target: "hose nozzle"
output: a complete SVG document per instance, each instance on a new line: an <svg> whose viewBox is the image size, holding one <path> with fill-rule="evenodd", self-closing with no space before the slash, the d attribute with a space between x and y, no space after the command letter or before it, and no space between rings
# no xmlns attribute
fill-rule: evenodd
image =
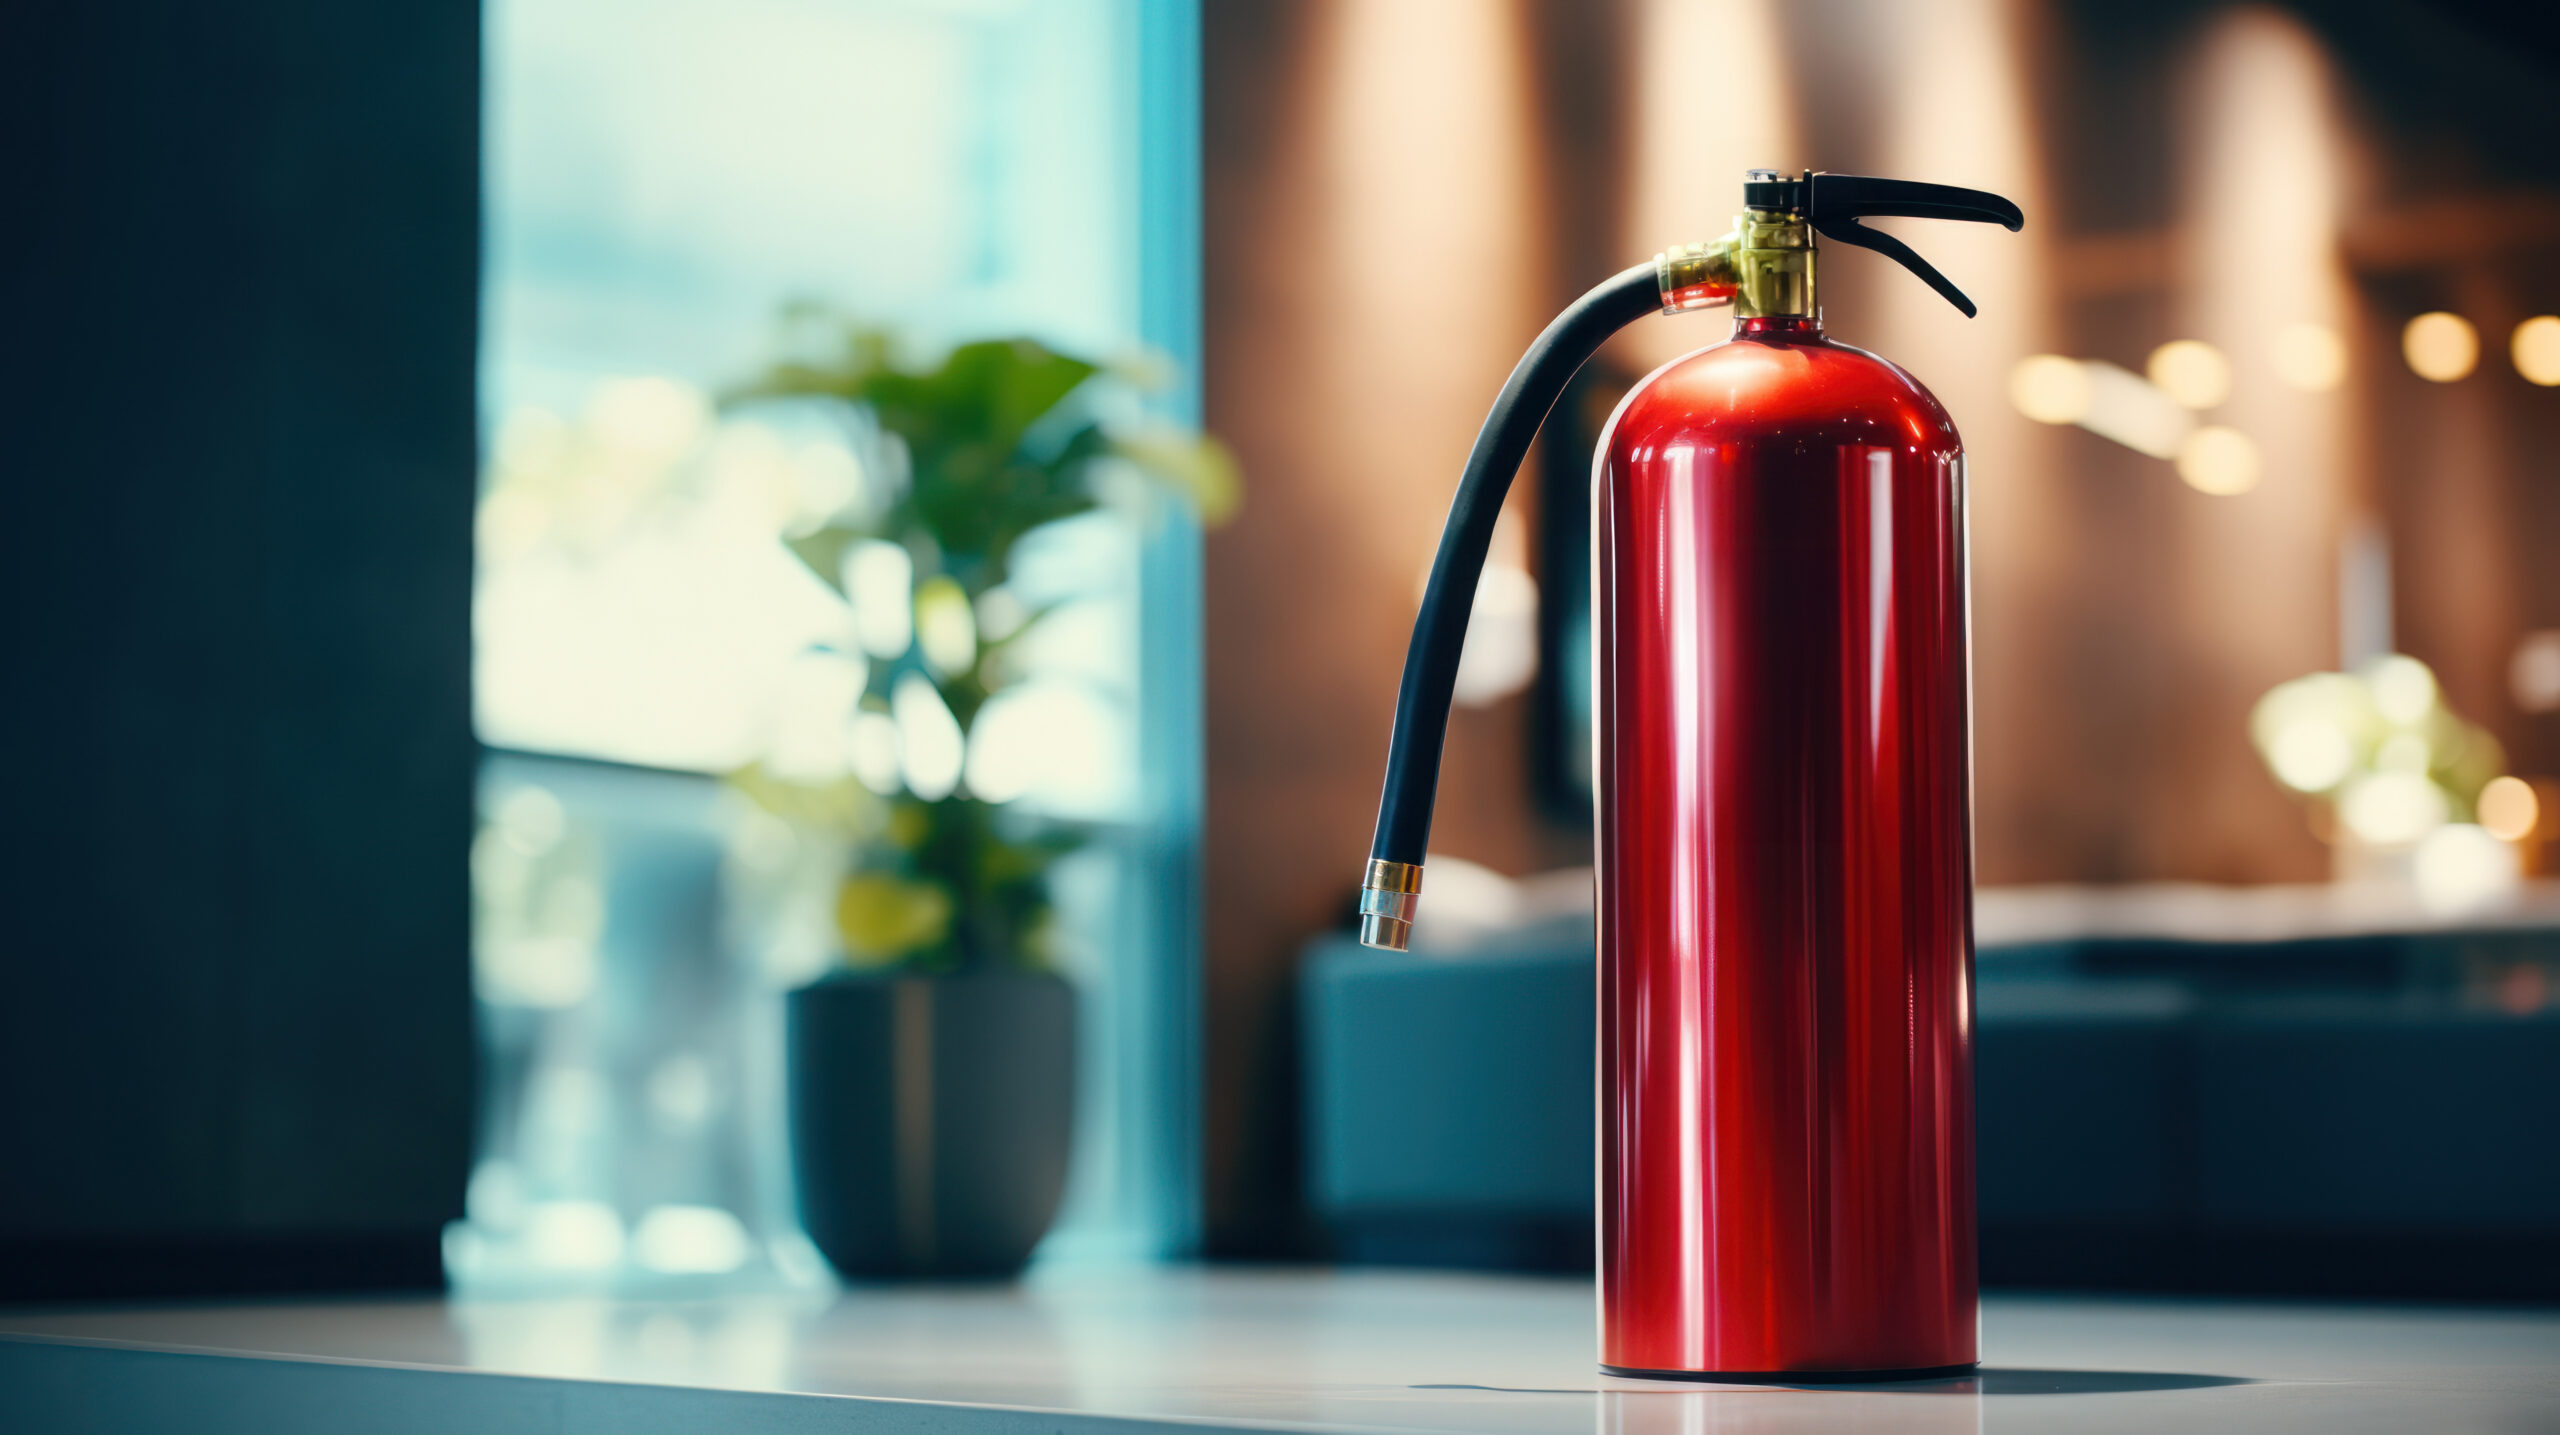
<svg viewBox="0 0 2560 1435"><path fill-rule="evenodd" d="M1365 947L1401 952L1409 949L1413 919L1417 909L1422 866L1373 858L1366 868L1360 902L1361 923L1360 940Z"/></svg>
<svg viewBox="0 0 2560 1435"><path fill-rule="evenodd" d="M1656 255L1654 262L1662 313L1671 314L1733 304L1741 279L1737 256L1738 236L1730 233L1711 243L1676 245Z"/></svg>

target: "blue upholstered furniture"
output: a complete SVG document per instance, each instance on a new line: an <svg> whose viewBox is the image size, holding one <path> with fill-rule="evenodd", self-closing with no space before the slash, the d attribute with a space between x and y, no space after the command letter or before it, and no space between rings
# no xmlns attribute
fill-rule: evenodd
<svg viewBox="0 0 2560 1435"><path fill-rule="evenodd" d="M2325 932L2252 942L2110 932L1986 946L1977 965L1979 1186L1985 1281L2027 1285L2394 1295L2560 1297L2560 924ZM1594 985L1588 936L1548 936L1488 944L1462 956L1388 955L1330 935L1308 947L1303 975L1308 1196L1347 1261L1564 1269L1588 1262L1592 1205Z"/></svg>

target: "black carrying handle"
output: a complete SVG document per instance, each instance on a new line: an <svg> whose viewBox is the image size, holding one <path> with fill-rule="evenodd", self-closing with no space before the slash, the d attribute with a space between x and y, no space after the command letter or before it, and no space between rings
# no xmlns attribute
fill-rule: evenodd
<svg viewBox="0 0 2560 1435"><path fill-rule="evenodd" d="M1817 233L1834 242L1869 249L1895 260L1969 317L1977 315L1977 306L1947 277L1898 238L1859 223L1865 217L1902 217L1995 223L2013 232L2023 229L2024 215L2015 202L1986 191L1920 182L1806 171L1799 179L1755 181L1744 186L1747 205L1801 212Z"/></svg>

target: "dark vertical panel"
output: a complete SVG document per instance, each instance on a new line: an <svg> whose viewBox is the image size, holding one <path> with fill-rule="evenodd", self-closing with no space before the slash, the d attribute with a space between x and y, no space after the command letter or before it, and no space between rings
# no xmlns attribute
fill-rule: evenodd
<svg viewBox="0 0 2560 1435"><path fill-rule="evenodd" d="M15 665L1 730L18 839L4 868L9 987L0 1029L0 1288L255 1284L263 1263L295 1284L364 1278L349 1262L396 1243L410 1271L432 1271L435 1227L457 1209L468 1141L469 582L477 227L478 9L469 3L354 6L275 0L220 7L129 1L16 8L0 33L0 87L16 147L0 298L10 322L0 360ZM321 1237L335 1254L314 1264L285 1247Z"/></svg>

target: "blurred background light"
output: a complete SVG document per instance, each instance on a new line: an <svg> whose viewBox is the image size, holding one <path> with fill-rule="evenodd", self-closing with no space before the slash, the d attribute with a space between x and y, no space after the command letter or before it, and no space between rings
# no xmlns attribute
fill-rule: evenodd
<svg viewBox="0 0 2560 1435"><path fill-rule="evenodd" d="M853 609L855 631L863 648L874 657L892 661L905 655L913 639L911 599L914 562L905 549L888 541L867 539L850 546L843 561L844 587Z"/></svg>
<svg viewBox="0 0 2560 1435"><path fill-rule="evenodd" d="M2375 847L2404 847L2419 840L2446 822L2447 805L2440 789L2422 774L2392 771L2371 773L2354 781L2341 794L2338 818L2354 836Z"/></svg>
<svg viewBox="0 0 2560 1435"><path fill-rule="evenodd" d="M1627 97L1634 133L1617 227L1619 248L1630 254L1650 254L1670 243L1701 241L1720 233L1733 221L1730 187L1699 183L1700 175L1732 175L1802 154L1795 66L1775 62L1783 42L1784 0L1641 0L1633 7L1632 94ZM1679 325L1637 325L1616 341L1637 354L1638 371L1669 361L1695 346L1697 340ZM1715 53L1745 61L1722 67L1715 84L1700 84L1695 57ZM1509 133L1496 132L1496 142L1511 142ZM1502 7L1475 6L1489 16Z"/></svg>
<svg viewBox="0 0 2560 1435"><path fill-rule="evenodd" d="M708 400L698 389L665 377L645 376L600 383L588 403L588 423L604 448L637 464L664 465L680 459L703 434L710 417Z"/></svg>
<svg viewBox="0 0 2560 1435"><path fill-rule="evenodd" d="M773 736L764 753L764 763L776 776L791 781L823 786L846 774L849 755L844 726L867 682L869 665L858 656L811 649L785 669L773 717Z"/></svg>
<svg viewBox="0 0 2560 1435"><path fill-rule="evenodd" d="M2347 347L2343 338L2333 329L2323 324L2305 321L2288 324L2277 331L2271 343L2270 358L2278 379L2289 387L2307 393L2324 393L2336 389L2344 379L2348 363Z"/></svg>
<svg viewBox="0 0 2560 1435"><path fill-rule="evenodd" d="M2288 786L2303 792L2322 792L2336 786L2352 771L2356 751L2347 733L2334 722L2309 718L2283 727L2269 746L2268 759L2277 777Z"/></svg>
<svg viewBox="0 0 2560 1435"><path fill-rule="evenodd" d="M2372 702L2364 683L2347 673L2313 673L2276 686L2260 698L2250 714L2251 734L2273 773L2285 786L2307 794L2327 793L2353 773L2365 736L2373 726Z"/></svg>
<svg viewBox="0 0 2560 1435"><path fill-rule="evenodd" d="M1121 745L1114 737L1120 723L1085 685L1034 678L996 694L978 713L968 733L965 778L970 793L988 802L1003 803L1029 799L1043 810L1075 815L1108 809L1115 786L1112 755Z"/></svg>
<svg viewBox="0 0 2560 1435"><path fill-rule="evenodd" d="M2270 775L2293 792L2335 803L2310 809L2315 834L2332 847L2333 875L2344 881L2416 882L2416 846L2447 825L2474 819L2493 838L2517 841L2534 830L2541 804L2538 790L2503 772L2508 758L2495 735L2449 709L2437 676L2426 664L2405 654L2385 654L2349 672L2316 672L2281 684L2263 694L2249 716L2250 735ZM2436 856L2435 893L2475 894L2478 883L2507 881L2504 865L2488 872L2466 837L2448 838Z"/></svg>
<svg viewBox="0 0 2560 1435"><path fill-rule="evenodd" d="M1511 564L1490 564L1483 570L1472 606L1452 695L1460 705L1482 707L1524 690L1536 674L1538 659L1538 586L1524 567Z"/></svg>
<svg viewBox="0 0 2560 1435"><path fill-rule="evenodd" d="M777 542L803 487L797 468L804 453L832 473L816 485L840 484L850 457L790 442L762 424L714 421L705 392L677 379L647 375L600 377L585 387L573 422L543 404L514 404L498 424L478 525L481 550L474 609L477 722L482 739L496 747L585 755L647 766L708 771L733 769L756 756L786 671L808 647L838 642L847 622L844 604Z"/></svg>
<svg viewBox="0 0 2560 1435"><path fill-rule="evenodd" d="M528 856L539 856L553 848L566 832L566 813L557 797L546 788L530 784L515 788L495 805L490 829L497 838Z"/></svg>
<svg viewBox="0 0 2560 1435"><path fill-rule="evenodd" d="M2174 459L2195 424L2189 411L2145 378L2106 361L2090 360L2080 364L2089 384L2089 408L2078 422L2088 430L2155 458Z"/></svg>
<svg viewBox="0 0 2560 1435"><path fill-rule="evenodd" d="M976 660L978 638L972 605L962 585L947 575L940 575L919 586L914 597L916 640L924 659L942 675L964 673Z"/></svg>
<svg viewBox="0 0 2560 1435"><path fill-rule="evenodd" d="M672 1055L659 1062L648 1075L646 1092L648 1109L659 1122L678 1128L697 1126L712 1112L715 1092L714 1080L706 1062L699 1056L688 1052ZM782 842L792 840L786 825L780 832Z"/></svg>
<svg viewBox="0 0 2560 1435"><path fill-rule="evenodd" d="M2403 654L2391 654L2375 660L2365 668L2362 675L2376 711L2386 721L2403 726L2412 726L2424 720L2436 707L2439 689L2433 673L2423 662Z"/></svg>
<svg viewBox="0 0 2560 1435"><path fill-rule="evenodd" d="M631 1235L635 1255L641 1267L664 1274L726 1274L746 1264L751 1252L751 1240L741 1221L724 1209L704 1205L670 1204L653 1207L644 1213Z"/></svg>
<svg viewBox="0 0 2560 1435"><path fill-rule="evenodd" d="M625 1235L621 1218L610 1204L585 1198L533 1202L525 1221L524 1247L533 1264L555 1270L604 1270L613 1267L622 1257Z"/></svg>
<svg viewBox="0 0 2560 1435"><path fill-rule="evenodd" d="M2414 373L2433 382L2450 383L2466 377L2476 368L2479 345L2476 330L2468 320L2450 312L2435 311L2412 318L2403 329L2402 347L2405 360Z"/></svg>
<svg viewBox="0 0 2560 1435"><path fill-rule="evenodd" d="M2434 751L2427 739L2419 734L2404 732L2385 738L2375 749L2374 766L2377 771L2414 773L2423 775L2429 771L2434 762Z"/></svg>
<svg viewBox="0 0 2560 1435"><path fill-rule="evenodd" d="M2022 415L2041 423L2057 425L2078 423L2090 413L2092 382L2080 361L2054 354L2040 354L2021 359L2012 370L2010 390L2012 402Z"/></svg>
<svg viewBox="0 0 2560 1435"><path fill-rule="evenodd" d="M2510 346L2513 362L2519 374L2530 382L2542 386L2560 386L2560 316L2540 315L2524 320L2512 333Z"/></svg>
<svg viewBox="0 0 2560 1435"><path fill-rule="evenodd" d="M2532 785L2512 775L2497 777L2484 786L2476 803L2476 817L2481 828L2499 839L2510 842L2521 841L2535 831L2540 818L2538 797Z"/></svg>
<svg viewBox="0 0 2560 1435"><path fill-rule="evenodd" d="M2538 714L2560 711L2560 629L2544 629L2527 633L2516 645L2509 662L2509 687L2514 701L2525 713Z"/></svg>
<svg viewBox="0 0 2560 1435"><path fill-rule="evenodd" d="M891 695L891 711L898 733L902 774L908 789L928 803L951 795L961 779L964 761L963 737L958 723L930 679L912 671L900 677Z"/></svg>
<svg viewBox="0 0 2560 1435"><path fill-rule="evenodd" d="M2150 355L2144 372L2151 382L2176 402L2192 410L2210 409L2221 404L2231 395L2232 367L2223 352L2211 344L2196 340L2175 340L2158 346Z"/></svg>
<svg viewBox="0 0 2560 1435"><path fill-rule="evenodd" d="M847 736L849 762L853 775L865 788L882 795L893 795L902 790L900 744L897 723L887 712L866 709L852 717Z"/></svg>
<svg viewBox="0 0 2560 1435"><path fill-rule="evenodd" d="M1508 511L1499 519L1473 600L1452 697L1462 707L1486 707L1525 690L1538 672L1540 587L1530 572L1525 527ZM1428 581L1428 568L1416 577L1417 597Z"/></svg>
<svg viewBox="0 0 2560 1435"><path fill-rule="evenodd" d="M1012 637L1030 616L1028 608L1008 585L999 585L980 594L974 604L973 619L978 639L990 643L1000 643Z"/></svg>
<svg viewBox="0 0 2560 1435"><path fill-rule="evenodd" d="M2218 425L2199 428L2188 435L2178 449L2175 464L2180 477L2199 492L2219 496L2234 496L2255 488L2261 479L2262 463L2256 443L2239 430Z"/></svg>
<svg viewBox="0 0 2560 1435"><path fill-rule="evenodd" d="M2419 841L2411 866L2418 899L2428 908L2441 913L2461 912L2487 906L2506 896L2517 886L2521 875L2515 848L2474 824L2452 823L2437 828Z"/></svg>

